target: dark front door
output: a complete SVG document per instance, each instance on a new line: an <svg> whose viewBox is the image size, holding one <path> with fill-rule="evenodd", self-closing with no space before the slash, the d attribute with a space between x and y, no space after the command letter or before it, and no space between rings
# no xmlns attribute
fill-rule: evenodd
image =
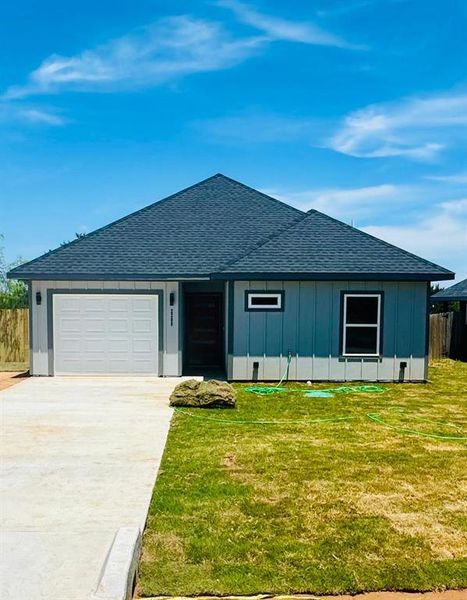
<svg viewBox="0 0 467 600"><path fill-rule="evenodd" d="M186 293L185 298L185 331L184 362L186 368L201 367L217 367L224 368L223 329L223 301L221 293Z"/></svg>

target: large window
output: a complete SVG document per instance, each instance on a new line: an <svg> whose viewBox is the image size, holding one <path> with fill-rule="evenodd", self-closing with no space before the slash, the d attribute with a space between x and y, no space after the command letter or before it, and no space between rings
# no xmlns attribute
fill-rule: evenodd
<svg viewBox="0 0 467 600"><path fill-rule="evenodd" d="M344 356L379 356L380 352L381 312L382 293L345 293L343 297L343 344L342 352Z"/></svg>
<svg viewBox="0 0 467 600"><path fill-rule="evenodd" d="M247 291L246 294L245 309L248 311L282 311L284 306L284 292L282 291L273 292L251 291Z"/></svg>

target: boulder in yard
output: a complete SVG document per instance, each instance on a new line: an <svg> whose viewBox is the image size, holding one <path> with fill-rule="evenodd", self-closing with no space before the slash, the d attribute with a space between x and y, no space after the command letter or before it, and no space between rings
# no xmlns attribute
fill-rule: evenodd
<svg viewBox="0 0 467 600"><path fill-rule="evenodd" d="M169 399L170 406L198 406L197 393L201 382L195 379L191 379L182 382L175 387Z"/></svg>
<svg viewBox="0 0 467 600"><path fill-rule="evenodd" d="M234 388L228 383L215 380L201 381L190 379L177 385L170 396L170 406L177 406L211 408L218 408L222 407L231 408L235 408L236 398L236 394Z"/></svg>

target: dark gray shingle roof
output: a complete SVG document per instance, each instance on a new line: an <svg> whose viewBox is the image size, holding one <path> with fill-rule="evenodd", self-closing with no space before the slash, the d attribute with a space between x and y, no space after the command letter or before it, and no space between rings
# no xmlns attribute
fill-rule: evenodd
<svg viewBox="0 0 467 600"><path fill-rule="evenodd" d="M315 210L311 210L301 219L260 247L255 249L224 269L224 274L265 273L313 274L320 275L350 274L353 278L364 276L372 279L399 276L403 279L418 278L436 279L452 278L453 274L446 269L354 228Z"/></svg>
<svg viewBox="0 0 467 600"><path fill-rule="evenodd" d="M86 279L133 278L137 279L180 276L205 276L220 270L226 265L269 237L303 216L302 212L222 175L216 175L149 206L67 245L42 256L13 270L14 277L36 278L73 278Z"/></svg>
<svg viewBox="0 0 467 600"><path fill-rule="evenodd" d="M222 175L218 174L134 213L69 244L48 253L11 271L9 276L26 279L127 279L152 280L183 277L246 278L250 277L283 279L296 277L317 278L425 279L433 280L454 278L451 272L315 211L305 213Z"/></svg>
<svg viewBox="0 0 467 600"><path fill-rule="evenodd" d="M452 286L442 290L433 295L432 298L433 301L467 301L467 279L465 279Z"/></svg>

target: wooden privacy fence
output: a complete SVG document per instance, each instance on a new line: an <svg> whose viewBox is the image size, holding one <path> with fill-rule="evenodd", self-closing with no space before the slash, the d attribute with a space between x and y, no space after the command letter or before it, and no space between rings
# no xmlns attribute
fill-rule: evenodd
<svg viewBox="0 0 467 600"><path fill-rule="evenodd" d="M29 361L29 338L28 309L0 309L0 362L13 363L20 363Z"/></svg>
<svg viewBox="0 0 467 600"><path fill-rule="evenodd" d="M445 358L452 358L459 359L464 357L464 346L467 344L466 333L463 322L463 316L461 312L444 312L430 315L430 342L429 346L430 352L430 359Z"/></svg>

